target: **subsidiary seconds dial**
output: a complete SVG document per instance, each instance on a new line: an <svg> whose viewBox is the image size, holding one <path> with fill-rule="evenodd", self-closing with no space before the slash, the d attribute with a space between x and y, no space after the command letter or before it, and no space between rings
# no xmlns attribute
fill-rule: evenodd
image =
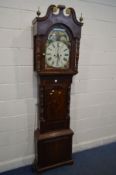
<svg viewBox="0 0 116 175"><path fill-rule="evenodd" d="M46 49L45 58L46 65L49 67L60 68L68 68L69 64L69 49L67 45L63 42L59 41L55 41L51 43L50 43Z"/></svg>

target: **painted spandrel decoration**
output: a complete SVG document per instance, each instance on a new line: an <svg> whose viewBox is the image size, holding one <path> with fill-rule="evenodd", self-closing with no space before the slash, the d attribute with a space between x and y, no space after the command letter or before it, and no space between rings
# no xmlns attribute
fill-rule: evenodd
<svg viewBox="0 0 116 175"><path fill-rule="evenodd" d="M58 27L54 27L50 32L48 36L48 39L46 44L45 57L45 66L46 70L48 67L48 69L52 68L52 67L65 69L69 67L70 48L71 43L70 42L69 37L66 30L63 26L56 26Z"/></svg>

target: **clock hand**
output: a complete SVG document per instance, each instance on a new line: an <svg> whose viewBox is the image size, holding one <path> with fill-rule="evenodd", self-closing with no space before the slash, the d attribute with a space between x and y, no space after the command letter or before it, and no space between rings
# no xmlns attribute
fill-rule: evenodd
<svg viewBox="0 0 116 175"><path fill-rule="evenodd" d="M59 52L59 43L57 43L57 66L58 64L60 59Z"/></svg>

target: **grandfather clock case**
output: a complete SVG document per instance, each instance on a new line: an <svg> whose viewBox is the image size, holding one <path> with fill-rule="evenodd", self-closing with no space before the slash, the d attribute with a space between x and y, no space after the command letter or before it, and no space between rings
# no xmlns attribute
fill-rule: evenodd
<svg viewBox="0 0 116 175"><path fill-rule="evenodd" d="M72 78L78 71L79 48L80 42L81 32L82 20L78 21L76 18L75 12L73 8L67 8L62 5L54 6L56 5L51 5L48 9L46 14L44 17L40 17L40 12L36 13L39 15L33 21L33 29L34 51L34 69L37 73L38 87L38 126L34 133L35 141L35 153L36 151L35 160L35 164L38 172L39 172L58 166L66 164L73 164L72 155L72 140L73 132L70 128L70 93Z"/></svg>

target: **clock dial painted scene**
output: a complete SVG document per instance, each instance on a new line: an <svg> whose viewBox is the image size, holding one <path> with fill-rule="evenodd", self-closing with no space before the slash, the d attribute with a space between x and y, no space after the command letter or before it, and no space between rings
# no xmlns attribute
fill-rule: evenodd
<svg viewBox="0 0 116 175"><path fill-rule="evenodd" d="M63 28L59 28L57 27L56 29L56 27L49 33L48 38L46 45L45 54L45 63L46 63L45 65L47 69L52 68L56 68L65 69L69 68L69 64L70 50L70 43L68 35L65 29Z"/></svg>

